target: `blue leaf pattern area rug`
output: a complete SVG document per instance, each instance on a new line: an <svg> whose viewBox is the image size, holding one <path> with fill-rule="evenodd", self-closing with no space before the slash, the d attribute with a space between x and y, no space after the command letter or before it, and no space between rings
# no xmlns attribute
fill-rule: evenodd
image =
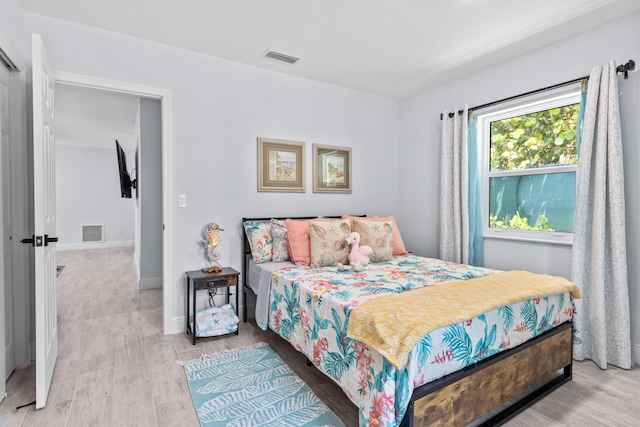
<svg viewBox="0 0 640 427"><path fill-rule="evenodd" d="M201 359L185 363L184 367L195 408L201 426L253 427L258 426L289 427L318 426L345 427L335 415L282 360L267 344L255 347L211 356L205 356Z"/></svg>

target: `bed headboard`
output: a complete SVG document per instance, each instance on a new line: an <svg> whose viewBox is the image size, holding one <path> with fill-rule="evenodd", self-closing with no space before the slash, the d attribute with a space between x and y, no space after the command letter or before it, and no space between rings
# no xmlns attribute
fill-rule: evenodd
<svg viewBox="0 0 640 427"><path fill-rule="evenodd" d="M244 242L243 249L243 256L245 259L247 254L251 255L251 252L248 240L242 224L246 221L268 222L272 219L285 220L285 219L302 220L308 220L318 218L318 216L308 216L306 217L263 217L259 218L251 217L243 217L241 222L242 234ZM333 215L331 216L322 216L322 218L329 218L340 219L343 217L340 215ZM366 217L366 214L362 214L360 215L349 215L355 217Z"/></svg>

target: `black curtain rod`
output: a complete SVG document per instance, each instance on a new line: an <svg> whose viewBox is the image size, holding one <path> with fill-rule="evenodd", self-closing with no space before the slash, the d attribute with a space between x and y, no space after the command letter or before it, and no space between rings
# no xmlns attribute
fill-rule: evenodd
<svg viewBox="0 0 640 427"><path fill-rule="evenodd" d="M584 76L579 78L573 79L565 82L542 88L492 102L469 108L468 111L472 111L488 107L520 98L551 90L589 79L589 76ZM626 64L620 65L616 68L617 73L624 73L624 78L628 79L628 71L631 71L635 69L635 61L629 60ZM451 118L455 115L453 111L447 115ZM440 112L440 120L443 120L443 114ZM458 114L462 114L464 110L458 110Z"/></svg>

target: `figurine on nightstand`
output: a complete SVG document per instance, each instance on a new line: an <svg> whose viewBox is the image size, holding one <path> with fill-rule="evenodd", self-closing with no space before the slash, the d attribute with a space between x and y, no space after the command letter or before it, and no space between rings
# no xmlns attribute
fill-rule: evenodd
<svg viewBox="0 0 640 427"><path fill-rule="evenodd" d="M205 226L203 234L204 238L202 242L206 250L206 257L211 267L201 269L205 272L212 273L221 271L221 267L217 263L220 257L220 253L216 249L219 244L219 237L218 233L224 231L218 224L210 223Z"/></svg>

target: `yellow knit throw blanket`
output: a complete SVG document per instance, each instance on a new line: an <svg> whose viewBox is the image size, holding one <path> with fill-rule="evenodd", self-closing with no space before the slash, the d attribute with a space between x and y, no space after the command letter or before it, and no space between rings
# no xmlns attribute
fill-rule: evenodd
<svg viewBox="0 0 640 427"><path fill-rule="evenodd" d="M432 331L438 328L459 323L504 306L523 301L569 292L574 299L581 299L582 293L577 285L563 278L547 275L540 275L524 271L508 271L474 279L426 287L388 296L383 296L369 300L356 307L350 314L348 329L348 337L366 344L375 349L397 368L404 366L410 352L416 344Z"/></svg>

